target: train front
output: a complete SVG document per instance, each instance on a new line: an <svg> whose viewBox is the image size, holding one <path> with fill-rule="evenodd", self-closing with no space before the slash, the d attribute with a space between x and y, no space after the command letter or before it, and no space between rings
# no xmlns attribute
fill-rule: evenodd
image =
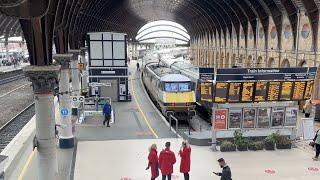
<svg viewBox="0 0 320 180"><path fill-rule="evenodd" d="M190 118L195 115L195 104L196 100L195 91L195 86L193 82L187 77L183 75L179 74L169 74L162 76L160 80L162 85L163 91L162 97L164 108L166 111L165 113L167 117L171 114L178 118L180 120L187 120L188 116Z"/></svg>

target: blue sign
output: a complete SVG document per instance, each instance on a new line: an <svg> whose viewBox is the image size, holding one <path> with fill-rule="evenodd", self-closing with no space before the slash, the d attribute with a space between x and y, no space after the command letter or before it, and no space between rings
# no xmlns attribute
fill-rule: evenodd
<svg viewBox="0 0 320 180"><path fill-rule="evenodd" d="M67 116L69 113L67 108L62 108L60 111L61 115L63 116Z"/></svg>

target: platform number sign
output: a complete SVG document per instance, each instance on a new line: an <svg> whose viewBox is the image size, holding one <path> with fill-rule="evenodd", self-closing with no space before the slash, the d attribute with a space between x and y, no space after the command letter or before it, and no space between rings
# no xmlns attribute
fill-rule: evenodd
<svg viewBox="0 0 320 180"><path fill-rule="evenodd" d="M63 117L67 116L69 113L68 109L64 107L62 108L61 108L60 112Z"/></svg>
<svg viewBox="0 0 320 180"><path fill-rule="evenodd" d="M71 99L72 97L72 102L84 102L85 99L84 96L72 96Z"/></svg>

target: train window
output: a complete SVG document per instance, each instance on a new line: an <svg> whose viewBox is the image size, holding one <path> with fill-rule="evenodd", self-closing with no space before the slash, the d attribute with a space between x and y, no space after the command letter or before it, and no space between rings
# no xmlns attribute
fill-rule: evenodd
<svg viewBox="0 0 320 180"><path fill-rule="evenodd" d="M165 86L165 91L172 92L178 92L178 86L179 88L178 83L166 83Z"/></svg>
<svg viewBox="0 0 320 180"><path fill-rule="evenodd" d="M191 86L189 82L184 82L186 83L165 83L165 91L172 92L186 92L191 90Z"/></svg>
<svg viewBox="0 0 320 180"><path fill-rule="evenodd" d="M182 92L190 91L191 87L190 89L190 83L179 83L179 91Z"/></svg>

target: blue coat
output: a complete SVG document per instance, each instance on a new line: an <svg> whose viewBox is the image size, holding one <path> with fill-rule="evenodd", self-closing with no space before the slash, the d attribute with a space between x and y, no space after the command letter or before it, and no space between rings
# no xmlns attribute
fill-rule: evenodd
<svg viewBox="0 0 320 180"><path fill-rule="evenodd" d="M106 115L111 115L111 105L107 103L106 103L103 108L103 114Z"/></svg>

